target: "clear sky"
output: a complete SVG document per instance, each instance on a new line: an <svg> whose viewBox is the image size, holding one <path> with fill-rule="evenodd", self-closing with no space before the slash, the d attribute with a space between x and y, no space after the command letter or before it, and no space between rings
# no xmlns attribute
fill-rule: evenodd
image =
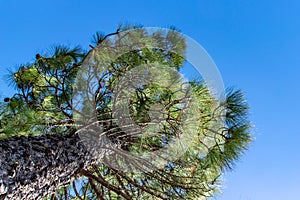
<svg viewBox="0 0 300 200"><path fill-rule="evenodd" d="M93 0L89 1L69 0L44 0L34 1L0 0L0 94L4 97L13 93L12 88L6 88L7 82L5 78L8 68L14 68L23 63L34 60L35 54L55 44L81 45L86 48L90 42L91 36L97 31L112 32L122 22L138 23L148 26L157 26L166 27L173 25L186 34L198 41L209 53L217 65L227 86L234 86L245 91L248 100L251 107L251 120L255 126L253 133L255 140L246 154L238 163L234 171L226 174L224 193L214 199L221 200L290 200L299 199L300 187L300 107L299 103L300 93L300 1L296 0L220 0L178 1L174 0L130 1L107 1Z"/></svg>

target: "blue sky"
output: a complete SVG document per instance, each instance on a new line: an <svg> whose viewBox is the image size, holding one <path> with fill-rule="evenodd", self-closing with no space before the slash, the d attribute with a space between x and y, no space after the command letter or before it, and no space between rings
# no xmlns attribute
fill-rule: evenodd
<svg viewBox="0 0 300 200"><path fill-rule="evenodd" d="M248 100L251 107L251 120L255 126L253 133L255 140L246 154L237 164L234 171L226 174L224 193L214 199L223 200L279 200L286 199L291 200L299 198L300 180L300 122L299 112L300 84L300 1L284 0L271 1L265 0L220 0L178 1L174 0L156 1L97 1L59 0L33 1L0 0L0 65L1 85L0 93L2 98L13 93L12 88L6 88L7 82L4 78L8 68L12 69L25 62L32 61L36 53L40 52L54 44L81 45L86 48L90 42L91 36L97 31L112 32L122 22L138 23L148 26L155 26L166 27L173 25L180 29L184 33L198 41L209 53L217 65L227 86L234 86L245 91Z"/></svg>

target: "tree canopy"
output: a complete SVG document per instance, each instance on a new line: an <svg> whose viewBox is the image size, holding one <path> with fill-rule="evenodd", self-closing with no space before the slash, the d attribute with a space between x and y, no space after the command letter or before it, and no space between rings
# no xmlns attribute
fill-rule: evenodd
<svg viewBox="0 0 300 200"><path fill-rule="evenodd" d="M16 71L11 73L11 81L16 90L14 96L5 98L1 105L1 120L0 147L1 153L0 194L3 198L72 199L192 199L210 197L220 190L220 177L225 170L231 168L246 148L251 140L248 116L248 106L241 90L228 89L225 100L221 100L214 96L203 79L189 80L179 74L185 63L186 44L183 36L174 29L150 32L142 27L128 27L119 27L115 33L106 34L96 33L88 51L78 46L72 47L61 45L55 47L44 54L36 54L34 62L23 65Z"/></svg>

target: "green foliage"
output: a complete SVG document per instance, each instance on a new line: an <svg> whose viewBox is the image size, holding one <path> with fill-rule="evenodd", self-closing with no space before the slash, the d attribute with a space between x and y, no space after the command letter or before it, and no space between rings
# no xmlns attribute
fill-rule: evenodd
<svg viewBox="0 0 300 200"><path fill-rule="evenodd" d="M241 90L229 90L225 101L220 104L210 93L205 83L194 81L186 82L191 88L183 88L181 78L176 73L184 63L184 56L186 45L183 38L175 32L170 31L166 34L156 32L149 35L144 29L140 29L127 39L127 43L134 45L142 43L149 44L148 48L138 48L121 55L115 60L110 60L114 52L99 51L94 47L87 52L78 47L70 48L63 46L57 46L47 55L37 54L35 62L22 67L10 76L17 89L16 94L5 103L1 103L1 138L11 137L19 135L65 134L72 133L78 128L74 121L79 114L74 112L72 98L74 94L73 86L77 75L83 83L88 80L80 70L84 59L88 59L98 62L101 73L96 75L98 79L98 88L92 96L95 100L95 108L84 103L82 110L86 113L92 113L96 111L99 123L112 143L119 144L121 150L139 153L154 152L172 143L172 139L190 132L197 133L187 138L191 144L179 159L170 162L153 172L122 172L104 162L96 166L92 166L83 174L83 178L76 181L67 188L63 188L57 192L57 197L73 199L100 199L123 199L127 196L133 199L193 199L212 196L219 188L219 178L225 169L231 169L234 163L244 151L251 140L249 122L247 118L248 108ZM152 82L144 84L136 84L134 92L124 89L129 105L129 116L137 126L143 128L156 116L166 119L157 126L147 126L145 134L134 137L125 133L113 119L112 110L116 105L113 100L113 89L124 81L121 76L133 70L138 66L146 66L157 70L152 70ZM117 33L130 28L124 27L109 35L97 33L93 39L95 45L114 45L122 42ZM186 112L184 98L190 89L192 101L189 106L190 111ZM156 43L163 44L164 50L150 47ZM77 89L83 90L86 86L82 84L76 84ZM153 110L153 105L160 106L165 110ZM116 40L110 40L110 36L116 36ZM86 96L85 103L90 100ZM179 130L182 125L185 130Z"/></svg>
<svg viewBox="0 0 300 200"><path fill-rule="evenodd" d="M37 54L36 58L36 62L22 67L16 72L11 74L11 79L13 83L17 88L17 92L6 105L2 105L1 110L1 123L3 131L0 137L10 137L16 135L41 135L43 134L69 132L70 127L59 126L65 124L72 120L71 104L72 84L76 75L77 68L84 55L81 49L77 47L73 48L73 49L62 46L54 47L54 52L51 56L47 58Z"/></svg>

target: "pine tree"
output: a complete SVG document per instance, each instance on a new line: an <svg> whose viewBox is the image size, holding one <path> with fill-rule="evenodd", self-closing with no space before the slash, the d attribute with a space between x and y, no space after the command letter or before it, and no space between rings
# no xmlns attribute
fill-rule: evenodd
<svg viewBox="0 0 300 200"><path fill-rule="evenodd" d="M174 199L193 199L210 197L219 191L220 177L225 170L231 168L250 142L250 124L247 118L248 110L243 94L240 90L229 90L226 95L226 99L220 102L210 91L204 81L183 79L178 73L184 64L186 45L184 38L175 30L150 32L141 27L123 27L108 35L98 33L93 37L94 43L88 51L77 47L56 46L46 55L36 54L35 62L24 65L11 75L11 81L17 89L16 93L1 104L0 163L0 191L1 199ZM172 153L164 151L167 146Z"/></svg>

